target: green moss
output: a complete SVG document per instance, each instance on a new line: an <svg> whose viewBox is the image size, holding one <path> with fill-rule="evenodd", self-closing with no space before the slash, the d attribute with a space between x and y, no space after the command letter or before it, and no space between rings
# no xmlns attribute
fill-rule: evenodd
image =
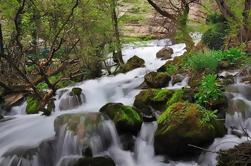
<svg viewBox="0 0 251 166"><path fill-rule="evenodd" d="M178 129L180 130L176 132L180 132L184 135L182 136L188 137L196 135L202 132L205 134L203 130L209 130L213 131L215 129L214 126L217 117L214 112L212 112L196 104L177 102L179 103L175 103L169 107L166 111L161 114L157 121L160 126L162 126L160 131L159 129L158 132L162 134L165 133ZM192 128L189 129L188 125ZM188 130L187 129L188 126Z"/></svg>
<svg viewBox="0 0 251 166"><path fill-rule="evenodd" d="M120 107L120 108L116 114L114 118L114 120L118 122L119 121L125 121L131 125L135 124L136 123L140 123L142 119L141 118L139 114L130 106L122 106L124 107Z"/></svg>
<svg viewBox="0 0 251 166"><path fill-rule="evenodd" d="M80 96L82 92L82 89L80 88L72 88L71 93L72 91L73 95L75 95Z"/></svg>
<svg viewBox="0 0 251 166"><path fill-rule="evenodd" d="M37 98L30 96L26 98L27 105L26 109L26 113L29 114L35 114L39 112L40 106L40 102Z"/></svg>
<svg viewBox="0 0 251 166"><path fill-rule="evenodd" d="M154 97L153 96L152 101L156 101L156 102L160 101L164 101L168 99L167 98L171 95L172 95L173 92L167 89L157 89L159 90L154 90L154 93L153 91Z"/></svg>
<svg viewBox="0 0 251 166"><path fill-rule="evenodd" d="M181 88L180 90L176 90L172 96L167 102L166 105L169 106L175 103L183 100L182 97L183 99L184 92Z"/></svg>

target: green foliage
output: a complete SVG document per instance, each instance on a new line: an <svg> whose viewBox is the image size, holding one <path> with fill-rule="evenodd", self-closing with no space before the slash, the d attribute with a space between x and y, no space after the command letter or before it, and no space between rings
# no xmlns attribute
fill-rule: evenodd
<svg viewBox="0 0 251 166"><path fill-rule="evenodd" d="M223 24L219 23L214 26L206 31L203 35L202 38L202 42L208 46L208 48L215 50L218 50L223 48L225 38L227 34L227 29L225 24Z"/></svg>
<svg viewBox="0 0 251 166"><path fill-rule="evenodd" d="M227 22L223 16L216 13L213 13L207 17L207 24L211 27L203 34L202 38L202 42L207 45L210 49L217 50L222 49L223 47L225 38L228 33L229 29L229 26Z"/></svg>
<svg viewBox="0 0 251 166"><path fill-rule="evenodd" d="M35 114L39 112L40 106L40 102L37 98L30 96L29 95L26 99L27 104L26 111L27 114Z"/></svg>
<svg viewBox="0 0 251 166"><path fill-rule="evenodd" d="M228 50L223 53L224 55L224 59L228 60L230 63L234 64L236 63L243 58L246 57L246 53L241 50L241 49L236 48L232 48Z"/></svg>
<svg viewBox="0 0 251 166"><path fill-rule="evenodd" d="M219 101L223 96L223 91L222 91L220 86L215 75L209 74L210 75L206 75L202 80L199 88L199 92L195 95L196 103L197 103L203 106L210 106L214 104L214 103Z"/></svg>
<svg viewBox="0 0 251 166"><path fill-rule="evenodd" d="M182 100L184 93L185 92L181 89L178 90L176 90L172 96L167 102L166 105L169 106L177 102L183 101Z"/></svg>
<svg viewBox="0 0 251 166"><path fill-rule="evenodd" d="M214 24L226 22L226 20L223 16L218 14L219 13L215 13L208 15L206 21L207 24Z"/></svg>
<svg viewBox="0 0 251 166"><path fill-rule="evenodd" d="M173 75L177 70L178 69L177 65L171 64L170 64L166 66L166 71L169 75Z"/></svg>
<svg viewBox="0 0 251 166"><path fill-rule="evenodd" d="M170 94L170 90L166 89L160 89L158 90L154 90L154 96L152 100L158 102L159 101L163 101L167 99L167 96L171 95Z"/></svg>
<svg viewBox="0 0 251 166"><path fill-rule="evenodd" d="M213 111L209 111L203 108L198 110L200 111L202 116L200 122L201 125L203 126L208 125L208 124L216 121L217 117L216 112L217 114L217 110Z"/></svg>
<svg viewBox="0 0 251 166"><path fill-rule="evenodd" d="M198 53L196 53L191 56L188 60L188 64L193 70L198 71L206 71L204 70L211 72L215 72L217 68L218 64L218 62L216 58L212 56L211 52L202 53L200 52Z"/></svg>

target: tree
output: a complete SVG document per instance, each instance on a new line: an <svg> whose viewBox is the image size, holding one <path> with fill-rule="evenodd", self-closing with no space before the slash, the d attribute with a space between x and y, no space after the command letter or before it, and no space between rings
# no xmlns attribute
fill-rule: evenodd
<svg viewBox="0 0 251 166"><path fill-rule="evenodd" d="M190 8L191 3L196 3L199 1L197 0L151 0L147 0L152 7L161 15L166 18L170 29L170 27L174 29L173 33L174 37L176 40L180 40L186 43L188 48L194 47L193 46L193 42L189 34L187 27L188 16Z"/></svg>
<svg viewBox="0 0 251 166"><path fill-rule="evenodd" d="M235 27L237 35L237 38L240 43L242 42L246 42L251 40L251 0L245 0L241 1L237 4L236 5L236 1L228 0L229 1L223 0L215 0L221 13L229 23L232 28Z"/></svg>

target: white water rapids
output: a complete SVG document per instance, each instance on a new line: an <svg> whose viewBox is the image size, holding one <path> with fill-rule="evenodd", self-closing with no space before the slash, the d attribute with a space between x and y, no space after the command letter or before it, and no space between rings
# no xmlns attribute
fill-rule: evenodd
<svg viewBox="0 0 251 166"><path fill-rule="evenodd" d="M13 119L4 122L0 122L0 166L6 166L8 165L13 166L10 161L4 162L4 154L17 148L37 148L42 141L49 140L55 136L54 125L54 120L61 114L81 112L97 112L104 105L109 102L120 102L128 105L132 105L135 96L139 91L138 86L143 82L145 74L151 71L155 71L166 62L156 58L156 53L170 42L166 40L152 41L140 46L134 46L128 45L123 50L124 60L126 61L133 56L136 55L145 60L145 67L136 69L127 73L114 76L105 76L98 79L86 81L73 86L82 88L86 98L86 102L78 107L71 110L64 111L60 111L59 102L68 95L65 91L71 90L71 87L66 88L58 91L56 98L56 110L50 117L46 117L39 115L25 115L25 103L21 106L13 108L9 117ZM134 152L126 151L121 148L120 141L115 128L111 122L106 122L112 138L112 146L105 152L114 160L118 166L196 166L200 165L205 166L212 166L216 165L216 154L210 152L203 154L195 161L184 162L180 161L176 162L172 161L164 164L163 157L154 155L153 140L154 133L156 129L156 123L143 123L139 136L136 139ZM52 165L67 166L68 158L79 158L81 154L74 143L74 136L70 133L64 133L59 144L63 147L62 154L58 154L57 164ZM209 148L210 151L217 151L221 149L226 149L246 140L246 137L240 138L230 134L222 138L217 138L213 144ZM185 44L170 45L174 50L173 57L183 55L185 51ZM32 161L20 164L20 166L40 166L35 157ZM183 82L167 87L171 89L180 88L187 85L187 77ZM227 123L240 118L237 114L227 116ZM248 118L243 125L251 129ZM241 129L237 124L236 128ZM238 92L235 96L239 96Z"/></svg>

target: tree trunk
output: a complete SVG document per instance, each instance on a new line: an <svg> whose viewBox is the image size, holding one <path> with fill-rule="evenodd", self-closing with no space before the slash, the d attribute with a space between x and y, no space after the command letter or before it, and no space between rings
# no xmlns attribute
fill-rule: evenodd
<svg viewBox="0 0 251 166"><path fill-rule="evenodd" d="M251 27L250 23L251 19L250 13L251 9L251 0L245 0L245 6L242 14L243 16L243 26L240 33L241 34L240 38L241 36L241 41L244 42L250 41L251 39Z"/></svg>
<svg viewBox="0 0 251 166"><path fill-rule="evenodd" d="M189 51L193 48L194 44L194 43L190 35L189 34L189 30L188 32L187 25L188 17L190 9L189 4L184 1L183 0L184 9L183 13L180 17L177 22L177 28L176 37L179 42L185 42L188 52Z"/></svg>
<svg viewBox="0 0 251 166"><path fill-rule="evenodd" d="M120 66L124 64L124 62L122 56L122 49L121 45L120 36L118 24L118 19L116 11L116 4L115 0L112 0L112 19L114 31L115 38L116 52L115 56Z"/></svg>
<svg viewBox="0 0 251 166"><path fill-rule="evenodd" d="M4 44L3 39L2 26L0 22L0 58L3 54L4 56Z"/></svg>

